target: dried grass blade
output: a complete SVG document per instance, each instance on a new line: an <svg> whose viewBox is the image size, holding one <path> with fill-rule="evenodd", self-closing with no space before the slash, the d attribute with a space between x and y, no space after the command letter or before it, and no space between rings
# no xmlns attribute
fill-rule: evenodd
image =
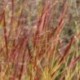
<svg viewBox="0 0 80 80"><path fill-rule="evenodd" d="M80 54L79 56L75 58L75 59L70 62L69 67L70 68L72 69L80 59Z"/></svg>
<svg viewBox="0 0 80 80"><path fill-rule="evenodd" d="M62 63L67 56L70 50L71 46L74 41L74 37L72 37L65 50L62 57L59 62L60 63Z"/></svg>
<svg viewBox="0 0 80 80"><path fill-rule="evenodd" d="M6 24L5 17L5 12L4 10L3 19L3 25L4 37L5 42L6 52L6 53L8 59L8 45L7 32Z"/></svg>

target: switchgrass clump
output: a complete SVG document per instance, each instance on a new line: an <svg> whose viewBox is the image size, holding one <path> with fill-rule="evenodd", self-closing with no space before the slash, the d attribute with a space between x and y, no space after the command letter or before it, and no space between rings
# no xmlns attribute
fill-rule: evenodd
<svg viewBox="0 0 80 80"><path fill-rule="evenodd" d="M20 21L22 19L24 8L24 3L26 2L23 2L18 11L17 13L18 14L14 13L14 0L11 1L12 6L11 13L11 17L9 18L7 18L7 14L8 16L6 9L4 8L2 13L0 15L0 25L2 33L1 32L0 41L0 80L76 80L74 79L79 80L80 78L80 64L79 62L80 58L79 51L77 51L75 50L79 48L76 43L76 39L79 40L80 38L80 33L76 34L72 36L68 43L63 46L62 45L64 44L61 37L61 34L64 29L65 25L67 21L66 16L69 16L67 15L68 9L68 2L65 0L63 3L62 11L61 12L57 20L57 24L55 27L51 27L50 23L53 18L52 11L58 3L58 1L56 0L53 1L53 3L52 5L49 1L45 1L44 8L43 6L42 11L38 18L38 19L35 25L29 28L29 26L25 26L23 25L24 23ZM15 19L14 15L16 14L17 16ZM4 2L5 4L5 1Z"/></svg>

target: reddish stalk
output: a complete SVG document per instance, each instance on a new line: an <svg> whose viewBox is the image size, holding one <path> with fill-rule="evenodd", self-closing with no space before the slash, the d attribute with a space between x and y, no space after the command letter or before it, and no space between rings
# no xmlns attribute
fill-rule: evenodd
<svg viewBox="0 0 80 80"><path fill-rule="evenodd" d="M5 12L4 10L3 19L3 24L4 36L5 43L6 51L7 59L8 57L8 45L7 32L6 25L5 16Z"/></svg>
<svg viewBox="0 0 80 80"><path fill-rule="evenodd" d="M70 68L72 69L72 67L73 69L76 64L80 59L80 54L79 56L75 58L75 59L70 62L69 67Z"/></svg>
<svg viewBox="0 0 80 80"><path fill-rule="evenodd" d="M59 63L63 62L64 60L65 58L66 60L66 57L68 54L70 50L72 44L74 40L74 37L72 37L65 50L63 54L64 54L62 58L60 59Z"/></svg>

